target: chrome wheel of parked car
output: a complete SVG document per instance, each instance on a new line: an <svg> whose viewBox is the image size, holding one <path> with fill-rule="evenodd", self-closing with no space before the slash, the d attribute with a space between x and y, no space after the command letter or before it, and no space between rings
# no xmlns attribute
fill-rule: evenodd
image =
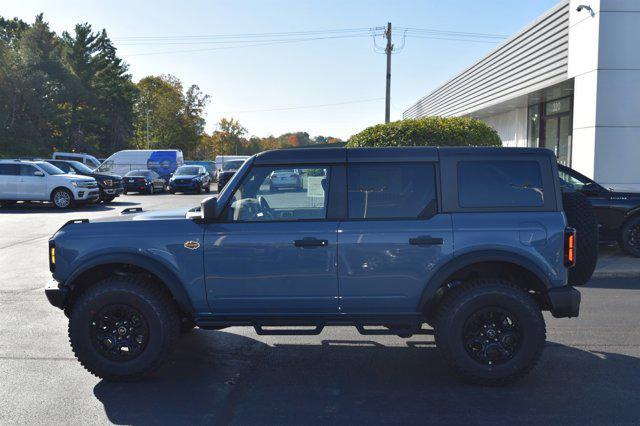
<svg viewBox="0 0 640 426"><path fill-rule="evenodd" d="M64 189L59 189L54 192L52 199L55 207L62 209L68 208L71 204L73 199L72 194L68 190Z"/></svg>

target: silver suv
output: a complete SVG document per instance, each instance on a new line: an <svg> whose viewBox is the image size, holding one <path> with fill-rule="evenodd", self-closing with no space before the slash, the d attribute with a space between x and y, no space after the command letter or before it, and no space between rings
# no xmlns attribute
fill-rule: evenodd
<svg viewBox="0 0 640 426"><path fill-rule="evenodd" d="M75 203L90 202L99 199L99 189L95 179L87 176L65 174L62 170L44 161L0 160L0 205L4 206L13 204L18 201L52 201L56 208L62 209L71 207Z"/></svg>

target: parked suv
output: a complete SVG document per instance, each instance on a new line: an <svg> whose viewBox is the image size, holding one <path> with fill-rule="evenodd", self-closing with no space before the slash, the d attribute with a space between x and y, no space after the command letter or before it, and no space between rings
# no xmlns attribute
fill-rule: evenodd
<svg viewBox="0 0 640 426"><path fill-rule="evenodd" d="M211 177L204 166L194 165L180 166L170 179L169 182L169 188L171 193L180 192L195 192L200 194L203 190L210 193Z"/></svg>
<svg viewBox="0 0 640 426"><path fill-rule="evenodd" d="M324 326L355 326L360 333L397 335L434 334L437 348L454 371L471 383L503 384L524 376L538 361L545 344L545 323L541 311L549 310L555 317L576 317L579 311L580 293L568 284L568 270L574 264L576 236L565 220L555 155L546 149L477 148L416 148L352 149L336 148L280 150L261 153L247 160L217 198L212 196L190 211L126 213L116 219L70 221L49 240L50 266L54 280L45 290L50 302L68 314L70 342L76 357L90 373L111 380L139 378L163 363L181 331L194 326L214 330L230 326L253 326L258 334L319 334ZM304 192L270 193L270 175L292 168L307 176Z"/></svg>
<svg viewBox="0 0 640 426"><path fill-rule="evenodd" d="M67 174L79 175L91 177L97 181L99 188L99 200L106 203L112 201L121 194L123 193L124 189L122 177L114 174L100 173L95 172L84 164L77 161L53 160L47 160L47 162L57 167Z"/></svg>
<svg viewBox="0 0 640 426"><path fill-rule="evenodd" d="M71 207L75 203L91 202L97 200L99 196L98 184L94 178L67 174L58 168L44 161L0 160L0 204L9 205L19 201L51 201L58 208L62 209Z"/></svg>

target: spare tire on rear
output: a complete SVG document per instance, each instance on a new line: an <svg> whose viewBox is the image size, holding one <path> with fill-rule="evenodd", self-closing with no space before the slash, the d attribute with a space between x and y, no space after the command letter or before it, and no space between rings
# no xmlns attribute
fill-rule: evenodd
<svg viewBox="0 0 640 426"><path fill-rule="evenodd" d="M574 267L569 270L569 282L571 285L578 286L586 284L590 279L595 269L598 255L598 224L594 209L589 200L586 196L578 192L572 191L563 191L563 205L569 226L576 230L576 263Z"/></svg>

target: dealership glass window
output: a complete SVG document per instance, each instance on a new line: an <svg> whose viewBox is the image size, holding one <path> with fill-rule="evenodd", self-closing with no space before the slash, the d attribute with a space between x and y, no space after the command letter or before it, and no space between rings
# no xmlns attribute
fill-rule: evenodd
<svg viewBox="0 0 640 426"><path fill-rule="evenodd" d="M571 107L571 101L570 97L563 98L551 101L545 103L545 115L549 115L561 113L565 112L569 112Z"/></svg>
<svg viewBox="0 0 640 426"><path fill-rule="evenodd" d="M530 105L528 109L528 123L527 146L532 147L539 147L539 136L541 119L540 108L541 104L536 104L534 105Z"/></svg>
<svg viewBox="0 0 640 426"><path fill-rule="evenodd" d="M458 163L458 194L460 207L539 207L544 205L544 194L539 163L535 161L463 161Z"/></svg>
<svg viewBox="0 0 640 426"><path fill-rule="evenodd" d="M227 220L232 221L252 222L265 221L289 221L325 219L326 215L330 174L330 168L325 166L308 166L294 169L285 167L269 166L255 166L249 172L235 191L227 211Z"/></svg>
<svg viewBox="0 0 640 426"><path fill-rule="evenodd" d="M435 173L433 164L427 163L408 163L404 164L353 164L348 166L348 198L349 218L356 219L402 218L411 219L422 217L428 213L432 213L437 209L436 198Z"/></svg>

